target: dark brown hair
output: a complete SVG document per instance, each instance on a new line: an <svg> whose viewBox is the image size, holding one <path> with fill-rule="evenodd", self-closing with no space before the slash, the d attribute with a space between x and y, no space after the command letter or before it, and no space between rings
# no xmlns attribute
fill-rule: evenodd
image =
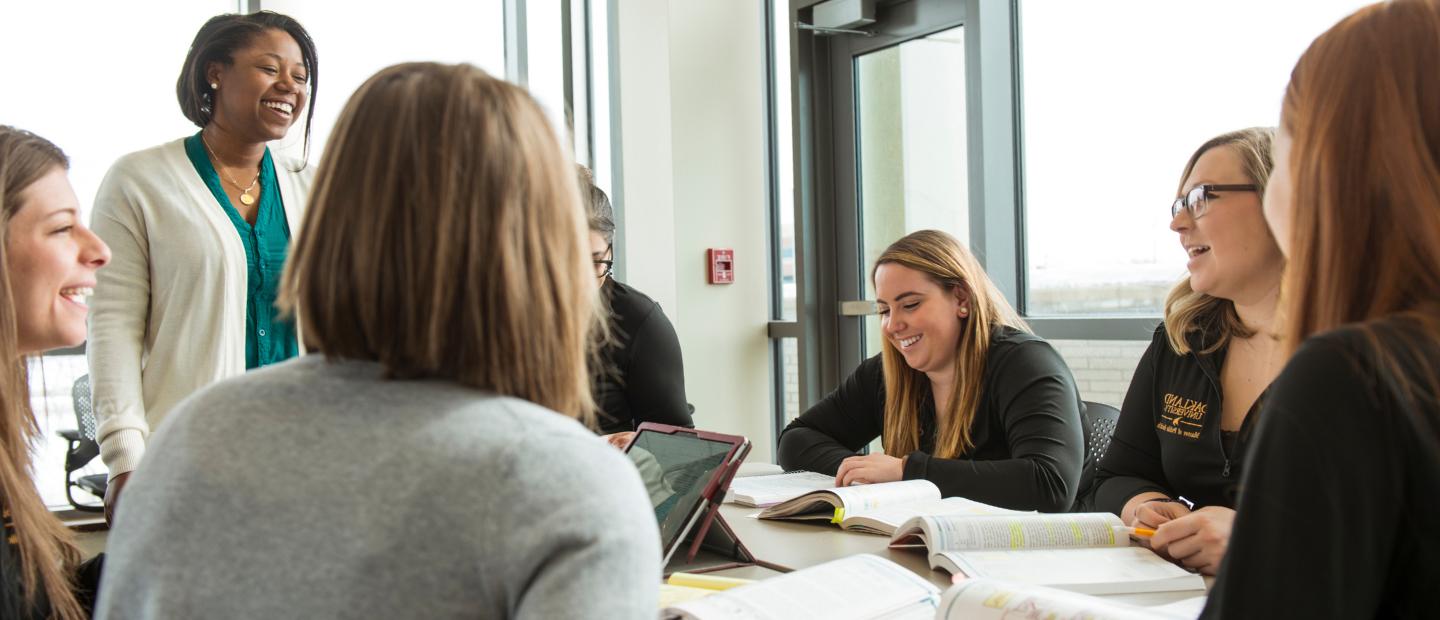
<svg viewBox="0 0 1440 620"><path fill-rule="evenodd" d="M607 194L595 184L592 171L584 166L577 165L580 192L587 209L589 230L598 233L606 240L607 244L614 244L615 225L612 206Z"/></svg>
<svg viewBox="0 0 1440 620"><path fill-rule="evenodd" d="M213 92L206 77L207 68L213 61L228 66L234 64L233 53L250 45L256 36L270 29L280 30L290 35L300 48L307 73L306 87L310 92L304 132L304 143L307 156L315 102L318 92L319 71L316 46L308 33L300 23L289 16L269 11L260 11L252 14L226 14L213 17L204 24L193 39L177 82L177 96L183 115L197 126L203 128L210 123L213 112Z"/></svg>

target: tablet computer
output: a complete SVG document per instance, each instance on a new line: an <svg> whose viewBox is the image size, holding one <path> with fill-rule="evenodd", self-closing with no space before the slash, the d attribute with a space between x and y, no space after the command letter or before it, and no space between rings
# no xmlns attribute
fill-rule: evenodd
<svg viewBox="0 0 1440 620"><path fill-rule="evenodd" d="M730 480L749 451L749 441L743 437L648 422L640 425L625 451L640 472L655 511L661 537L662 563L668 562L689 534L724 497Z"/></svg>

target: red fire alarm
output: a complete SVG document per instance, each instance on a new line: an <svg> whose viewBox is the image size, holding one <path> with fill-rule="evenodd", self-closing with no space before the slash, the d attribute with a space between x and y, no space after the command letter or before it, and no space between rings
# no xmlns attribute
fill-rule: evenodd
<svg viewBox="0 0 1440 620"><path fill-rule="evenodd" d="M707 249L708 284L730 284L734 282L734 249L722 248Z"/></svg>

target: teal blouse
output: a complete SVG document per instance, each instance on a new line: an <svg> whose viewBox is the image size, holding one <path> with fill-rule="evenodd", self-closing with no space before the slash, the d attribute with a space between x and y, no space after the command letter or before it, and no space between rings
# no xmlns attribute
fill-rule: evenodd
<svg viewBox="0 0 1440 620"><path fill-rule="evenodd" d="M231 221L244 246L248 271L246 303L246 368L251 369L286 360L299 354L294 322L280 319L275 304L279 279L283 270L291 237L272 157L268 147L263 155L260 168L261 184L256 222L252 227L233 206L223 188L221 179L207 156L207 150L198 133L185 140L186 153L197 171Z"/></svg>

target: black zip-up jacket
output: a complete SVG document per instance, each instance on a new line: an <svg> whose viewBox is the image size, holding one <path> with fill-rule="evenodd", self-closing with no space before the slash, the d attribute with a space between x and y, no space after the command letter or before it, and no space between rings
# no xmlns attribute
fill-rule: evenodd
<svg viewBox="0 0 1440 620"><path fill-rule="evenodd" d="M1196 508L1207 506L1234 507L1250 431L1264 397L1263 393L1249 410L1231 454L1227 454L1221 435L1222 401L1220 374L1226 347L1205 356L1196 352L1205 348L1206 338L1198 334L1188 338L1192 351L1180 357L1170 348L1164 324L1155 330L1152 342L1137 366L1122 407L1112 441L1098 465L1092 495L1093 509L1119 514L1128 500L1141 493L1152 491L1192 501Z"/></svg>
<svg viewBox="0 0 1440 620"><path fill-rule="evenodd" d="M985 363L980 401L970 429L975 448L958 459L934 458L937 428L933 399L926 398L919 410L920 448L908 455L902 479L926 479L936 484L944 497L959 496L1006 508L1052 512L1068 510L1075 496L1084 456L1080 399L1072 374L1060 355L1042 338L1010 328L995 328ZM842 461L882 434L884 423L885 386L880 355L866 360L832 393L789 424L779 439L779 464L787 470L803 469L833 475Z"/></svg>
<svg viewBox="0 0 1440 620"><path fill-rule="evenodd" d="M602 434L632 431L641 423L649 421L687 427L695 426L686 398L682 354L675 330L657 302L641 292L611 278L604 283L602 291L610 311L613 341L601 350L602 369L592 380L592 389L599 411L598 420Z"/></svg>
<svg viewBox="0 0 1440 620"><path fill-rule="evenodd" d="M1440 510L1440 403L1433 391L1440 379L1440 344L1415 315L1388 318L1311 337L1302 344L1273 383L1259 420L1226 555L1201 618L1303 618L1308 619L1435 618L1440 606L1440 528L1435 528ZM1429 321L1440 315L1433 305Z"/></svg>

